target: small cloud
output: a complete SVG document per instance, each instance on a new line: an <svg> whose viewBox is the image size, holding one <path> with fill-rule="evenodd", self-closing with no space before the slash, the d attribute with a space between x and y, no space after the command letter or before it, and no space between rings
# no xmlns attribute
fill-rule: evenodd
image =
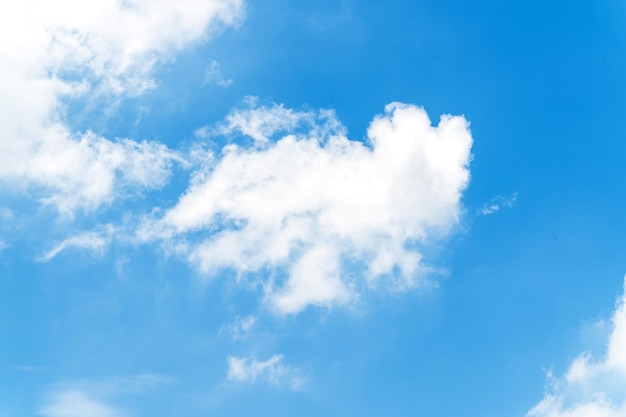
<svg viewBox="0 0 626 417"><path fill-rule="evenodd" d="M287 108L282 104L272 103L265 105L261 104L259 98L254 96L247 96L239 107L230 112L223 123L219 124L215 130L215 134L228 135L242 135L252 138L257 145L267 143L275 136L303 135L322 140L327 140L334 136L346 135L347 130L337 118L334 110L322 109L317 111L306 109L299 110Z"/></svg>
<svg viewBox="0 0 626 417"><path fill-rule="evenodd" d="M256 323L256 317L249 315L251 316L237 317L234 322L221 328L219 332L220 334L225 332L230 334L234 340L240 340L244 339L249 335Z"/></svg>
<svg viewBox="0 0 626 417"><path fill-rule="evenodd" d="M211 134L210 130L208 126L203 126L193 131L194 136L198 139L205 139L211 136Z"/></svg>
<svg viewBox="0 0 626 417"><path fill-rule="evenodd" d="M517 191L508 197L501 196L499 195L495 197L490 201L482 206L478 211L479 214L484 215L489 215L494 213L504 208L511 208L515 205L517 197Z"/></svg>
<svg viewBox="0 0 626 417"><path fill-rule="evenodd" d="M114 229L113 226L108 226L102 231L91 231L79 234L68 238L62 241L50 250L44 253L39 259L40 262L48 262L58 255L61 252L67 249L72 248L87 250L95 253L101 255L103 254L105 249L112 241Z"/></svg>
<svg viewBox="0 0 626 417"><path fill-rule="evenodd" d="M115 269L118 277L122 277L126 268L126 267L130 262L130 258L127 256L121 256L116 259L115 264Z"/></svg>
<svg viewBox="0 0 626 417"><path fill-rule="evenodd" d="M209 84L213 83L219 86L223 87L227 87L233 84L234 80L231 78L224 78L222 73L221 66L217 61L213 60L207 67L205 71L205 75L204 84Z"/></svg>
<svg viewBox="0 0 626 417"><path fill-rule="evenodd" d="M255 358L251 356L243 358L228 356L228 371L227 380L252 384L261 379L265 380L276 385L287 386L291 389L296 390L302 387L306 381L306 378L302 377L298 370L285 365L283 361L283 355L274 355L266 361L259 361Z"/></svg>

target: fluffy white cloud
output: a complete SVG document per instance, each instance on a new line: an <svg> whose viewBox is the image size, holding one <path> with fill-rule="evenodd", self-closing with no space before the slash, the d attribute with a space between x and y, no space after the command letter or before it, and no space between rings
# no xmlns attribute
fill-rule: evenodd
<svg viewBox="0 0 626 417"><path fill-rule="evenodd" d="M228 357L228 373L227 378L232 381L249 383L253 383L260 379L264 379L274 384L281 385L285 385L293 389L298 389L307 381L299 374L298 370L284 365L284 359L282 355L274 355L266 361L259 361L252 357L240 358L232 356Z"/></svg>
<svg viewBox="0 0 626 417"><path fill-rule="evenodd" d="M237 22L241 15L242 0L96 0L87 2L75 0L46 1L42 0L28 0L17 2L1 2L0 11L0 110L4 120L0 127L0 182L37 186L47 197L47 201L67 213L79 208L89 209L108 202L120 193L113 192L128 185L156 187L162 185L174 155L161 145L128 140L112 141L89 133L77 135L63 123L64 101L70 99L90 100L94 97L133 95L153 86L151 71L157 62L171 59L178 50L206 38L215 27Z"/></svg>
<svg viewBox="0 0 626 417"><path fill-rule="evenodd" d="M246 134L255 140L248 146L228 145L218 157L207 158L206 166L197 173L185 195L159 218L148 220L139 233L141 240L159 239L178 241L177 246L200 271L210 276L226 268L240 273L273 271L265 285L268 303L280 313L297 313L308 305L328 305L349 301L358 295L359 276L365 276L368 284L373 285L383 276L396 289L412 288L422 282L424 267L419 247L448 232L457 223L461 210L460 198L468 183L472 140L467 121L463 117L444 115L437 126L433 126L423 108L394 102L368 126L368 144L349 140L345 135L345 130L330 111L295 111L279 105L258 107L253 99L249 109L239 109L229 116L222 130ZM290 133L270 142L270 137L283 131ZM355 267L365 272L354 275Z"/></svg>
<svg viewBox="0 0 626 417"><path fill-rule="evenodd" d="M608 340L606 355L599 360L594 360L590 353L584 353L574 360L567 372L562 378L552 380L550 388L544 399L527 414L528 417L622 417L626 415L626 392L624 388L626 384L626 278L625 281L625 293L619 301L612 318L613 328Z"/></svg>

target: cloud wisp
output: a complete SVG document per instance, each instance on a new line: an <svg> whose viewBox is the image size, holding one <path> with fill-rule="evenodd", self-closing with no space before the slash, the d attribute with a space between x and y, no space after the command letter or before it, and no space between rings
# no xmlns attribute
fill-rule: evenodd
<svg viewBox="0 0 626 417"><path fill-rule="evenodd" d="M57 256L61 252L71 248L87 250L93 253L101 255L107 247L112 241L115 230L113 226L109 225L97 231L90 231L71 236L63 240L57 244L51 249L45 252L39 259L40 262L48 262Z"/></svg>
<svg viewBox="0 0 626 417"><path fill-rule="evenodd" d="M227 87L231 86L235 81L231 78L225 78L222 72L221 66L218 61L213 60L207 67L205 71L205 76L204 83L207 84L214 83L221 87Z"/></svg>
<svg viewBox="0 0 626 417"><path fill-rule="evenodd" d="M306 378L302 377L297 369L288 366L284 364L284 359L282 355L274 355L265 361L259 361L252 356L246 357L236 357L232 356L228 357L228 370L227 379L236 382L253 384L258 380L263 380L279 386L285 386L291 389L296 390L302 387L306 382Z"/></svg>
<svg viewBox="0 0 626 417"><path fill-rule="evenodd" d="M607 342L607 349L604 357L595 360L590 353L583 353L574 360L565 375L559 378L555 378L550 375L550 385L542 401L535 406L526 417L620 417L626 415L626 394L624 390L626 383L626 277L625 279L624 294L618 301L612 320L612 331Z"/></svg>
<svg viewBox="0 0 626 417"><path fill-rule="evenodd" d="M228 325L224 326L220 329L219 334L227 333L231 336L233 340L238 341L243 340L249 337L253 330L257 322L257 317L250 315L241 317L239 316L235 318L234 322Z"/></svg>
<svg viewBox="0 0 626 417"><path fill-rule="evenodd" d="M433 126L425 110L412 105L393 103L387 106L384 114L375 117L368 128L368 143L348 140L344 128L331 111L296 111L280 105L262 106L252 99L249 108L235 110L221 127L223 134L242 134L254 140L247 145L227 145L220 155L209 155L176 205L155 218L148 218L138 232L139 240L176 242L180 252L207 277L228 269L244 274L270 271L270 278L263 281L268 304L280 314L296 313L310 305L329 306L354 300L363 281L354 275L364 276L367 286L375 287L383 278L395 289L413 288L424 282L425 266L419 247L450 232L458 222L462 211L461 196L468 183L472 141L468 123L463 117L444 115L437 126Z"/></svg>
<svg viewBox="0 0 626 417"><path fill-rule="evenodd" d="M517 191L511 195L512 196L507 197L499 195L493 198L487 203L482 206L478 211L479 214L484 215L488 215L493 214L499 211L504 208L512 208L515 204L517 200Z"/></svg>

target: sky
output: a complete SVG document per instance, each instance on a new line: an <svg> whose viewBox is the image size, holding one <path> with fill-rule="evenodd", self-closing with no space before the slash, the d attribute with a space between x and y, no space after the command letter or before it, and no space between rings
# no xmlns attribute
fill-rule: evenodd
<svg viewBox="0 0 626 417"><path fill-rule="evenodd" d="M626 413L626 310L624 252L626 124L621 123L626 94L626 4L618 1L444 1L420 0L291 2L284 0L29 0L0 4L0 386L0 415L10 417L272 416L447 417L623 417Z"/></svg>

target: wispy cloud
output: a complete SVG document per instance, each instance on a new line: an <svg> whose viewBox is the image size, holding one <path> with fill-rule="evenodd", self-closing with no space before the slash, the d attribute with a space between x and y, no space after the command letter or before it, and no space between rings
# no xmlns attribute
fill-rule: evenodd
<svg viewBox="0 0 626 417"><path fill-rule="evenodd" d="M515 204L517 200L517 191L511 195L507 197L498 195L482 206L478 211L479 214L484 215L489 215L494 213L504 208L512 208Z"/></svg>
<svg viewBox="0 0 626 417"><path fill-rule="evenodd" d="M86 250L96 254L103 254L107 246L111 243L115 229L113 226L109 225L102 228L104 230L86 232L69 237L59 243L39 257L39 262L48 262L51 260L63 251L72 248Z"/></svg>
<svg viewBox="0 0 626 417"><path fill-rule="evenodd" d="M214 83L222 87L227 87L233 84L234 80L231 78L225 78L222 72L221 66L218 61L213 60L207 67L205 71L205 76L204 83L207 84Z"/></svg>
<svg viewBox="0 0 626 417"><path fill-rule="evenodd" d="M284 364L284 359L282 355L274 355L265 361L259 361L255 358L251 356L242 358L232 356L228 357L228 380L246 383L254 383L258 380L264 380L273 384L288 387L295 390L301 388L306 382L306 378L302 377L298 369L290 367Z"/></svg>
<svg viewBox="0 0 626 417"><path fill-rule="evenodd" d="M312 110L296 110L285 107L281 104L272 103L268 105L261 104L258 97L248 96L244 100L242 105L229 113L223 123L219 124L214 133L228 136L237 135L242 135L253 139L257 146L267 144L271 139L292 134L300 134L323 141L331 137L340 135L344 136L347 132L332 110L324 109L318 111Z"/></svg>
<svg viewBox="0 0 626 417"><path fill-rule="evenodd" d="M234 340L240 340L244 339L249 336L253 329L257 321L256 317L252 316L245 316L241 317L236 317L234 322L221 328L219 332L220 334L227 333L231 335Z"/></svg>

